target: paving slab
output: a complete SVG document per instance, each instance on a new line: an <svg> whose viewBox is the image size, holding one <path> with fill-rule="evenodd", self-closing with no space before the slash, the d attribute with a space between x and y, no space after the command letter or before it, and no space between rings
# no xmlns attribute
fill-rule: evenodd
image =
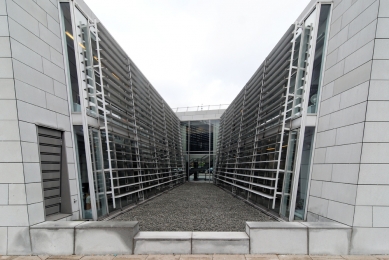
<svg viewBox="0 0 389 260"><path fill-rule="evenodd" d="M281 260L312 260L310 256L306 255L278 255L278 258Z"/></svg>
<svg viewBox="0 0 389 260"><path fill-rule="evenodd" d="M212 260L213 258L213 256L211 255L181 255L180 258L180 260Z"/></svg>
<svg viewBox="0 0 389 260"><path fill-rule="evenodd" d="M115 256L111 255L103 255L99 256L85 256L81 258L84 260L111 260L115 258Z"/></svg>
<svg viewBox="0 0 389 260"><path fill-rule="evenodd" d="M118 255L113 259L116 260L143 260L147 258L149 256L147 255Z"/></svg>
<svg viewBox="0 0 389 260"><path fill-rule="evenodd" d="M279 259L277 255L263 254L247 254L246 256L245 254L246 260L277 260Z"/></svg>
<svg viewBox="0 0 389 260"><path fill-rule="evenodd" d="M245 260L245 256L243 255L220 255L216 254L214 255L213 256L213 260Z"/></svg>
<svg viewBox="0 0 389 260"><path fill-rule="evenodd" d="M181 255L150 255L145 259L148 260L179 260L180 256Z"/></svg>

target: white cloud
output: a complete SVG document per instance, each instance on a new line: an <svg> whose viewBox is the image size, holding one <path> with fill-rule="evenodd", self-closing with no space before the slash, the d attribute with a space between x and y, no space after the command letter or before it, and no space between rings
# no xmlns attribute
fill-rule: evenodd
<svg viewBox="0 0 389 260"><path fill-rule="evenodd" d="M191 106L228 103L232 101L285 32L307 5L310 0L279 0L275 1L255 0L112 0L85 0L92 10L171 107L184 106Z"/></svg>

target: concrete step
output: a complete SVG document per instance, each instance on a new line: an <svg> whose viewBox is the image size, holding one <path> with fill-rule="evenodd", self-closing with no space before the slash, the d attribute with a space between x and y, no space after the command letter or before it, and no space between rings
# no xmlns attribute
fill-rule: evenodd
<svg viewBox="0 0 389 260"><path fill-rule="evenodd" d="M134 238L134 254L191 254L191 242L192 232L139 232Z"/></svg>
<svg viewBox="0 0 389 260"><path fill-rule="evenodd" d="M192 254L249 254L249 236L244 232L192 232Z"/></svg>

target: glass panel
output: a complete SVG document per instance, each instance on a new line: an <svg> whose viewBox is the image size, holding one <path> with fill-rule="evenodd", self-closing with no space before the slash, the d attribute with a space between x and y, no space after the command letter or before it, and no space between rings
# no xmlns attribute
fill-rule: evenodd
<svg viewBox="0 0 389 260"><path fill-rule="evenodd" d="M101 147L101 141L100 143L101 138L98 130L90 128L90 141L92 157L92 164L94 179L94 184L96 196L96 200L97 216L99 217L103 216L107 214L106 194L105 193L105 178L103 168L102 154Z"/></svg>
<svg viewBox="0 0 389 260"><path fill-rule="evenodd" d="M300 172L299 177L297 193L296 200L295 213L294 220L303 220L304 218L306 204L308 185L309 178L310 172L310 166L312 151L312 145L314 134L314 128L306 128L305 130L303 148L301 158Z"/></svg>
<svg viewBox="0 0 389 260"><path fill-rule="evenodd" d="M75 52L73 31L70 7L69 3L60 3L61 9L61 17L63 26L62 30L65 32L64 38L66 39L65 46L66 44L65 53L65 57L67 57L66 62L66 70L69 72L65 74L68 76L68 81L71 86L71 95L70 95L72 107L72 112L81 112L80 92L79 91L78 78Z"/></svg>
<svg viewBox="0 0 389 260"><path fill-rule="evenodd" d="M296 155L296 150L297 140L298 135L296 131L292 131L290 134L288 144L288 148L285 168L285 172L283 182L283 187L281 203L280 215L283 217L288 218L290 209L291 192L292 186L293 177L294 163Z"/></svg>
<svg viewBox="0 0 389 260"><path fill-rule="evenodd" d="M209 121L191 121L190 124L190 146L189 148L190 152L202 152L207 151L208 153L210 148L209 131Z"/></svg>
<svg viewBox="0 0 389 260"><path fill-rule="evenodd" d="M324 52L328 29L328 24L329 20L328 19L330 11L330 5L322 5L321 8L319 22L314 58L312 75L308 103L307 113L317 113L317 103L318 97L320 90L320 85L322 77L322 66L324 57L323 52Z"/></svg>
<svg viewBox="0 0 389 260"><path fill-rule="evenodd" d="M209 168L210 170L209 163L209 154L190 154L189 157L189 180L192 181L208 181L209 179Z"/></svg>
<svg viewBox="0 0 389 260"><path fill-rule="evenodd" d="M81 195L80 193L81 201L81 213L83 219L92 219L92 210L91 205L90 190L89 186L87 166L85 148L85 144L83 130L83 126L74 126L74 136L76 152L77 162L78 174L80 189Z"/></svg>

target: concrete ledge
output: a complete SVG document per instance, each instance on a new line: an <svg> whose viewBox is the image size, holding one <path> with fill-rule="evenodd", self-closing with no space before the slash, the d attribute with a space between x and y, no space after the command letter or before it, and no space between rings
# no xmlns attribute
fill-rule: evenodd
<svg viewBox="0 0 389 260"><path fill-rule="evenodd" d="M250 238L250 254L299 254L303 255L308 253L308 241L307 237L308 233L308 228L300 223L294 222L246 222L246 229Z"/></svg>
<svg viewBox="0 0 389 260"><path fill-rule="evenodd" d="M70 221L66 222L56 221L47 221L40 224L35 225L30 227L30 231L32 247L32 251L34 255L40 255L44 254L55 255L70 255L74 254L74 242L75 233L74 228L85 222L79 221Z"/></svg>
<svg viewBox="0 0 389 260"><path fill-rule="evenodd" d="M354 227L351 240L351 245L350 254L366 254L364 255L373 254L383 254L381 255L389 254L389 228L362 228Z"/></svg>
<svg viewBox="0 0 389 260"><path fill-rule="evenodd" d="M249 239L248 235L244 232L192 232L192 254L249 254Z"/></svg>
<svg viewBox="0 0 389 260"><path fill-rule="evenodd" d="M191 242L192 232L139 232L134 238L134 254L191 254Z"/></svg>
<svg viewBox="0 0 389 260"><path fill-rule="evenodd" d="M96 255L117 254L133 254L133 242L134 236L139 232L139 225L137 221L120 221L98 222L92 221L94 222L86 222L75 227L75 255L88 255L92 254Z"/></svg>
<svg viewBox="0 0 389 260"><path fill-rule="evenodd" d="M349 251L350 244L351 232L352 228L346 225L341 224L337 223L327 222L303 222L300 223L308 227L308 236L309 254L318 255L347 255Z"/></svg>

